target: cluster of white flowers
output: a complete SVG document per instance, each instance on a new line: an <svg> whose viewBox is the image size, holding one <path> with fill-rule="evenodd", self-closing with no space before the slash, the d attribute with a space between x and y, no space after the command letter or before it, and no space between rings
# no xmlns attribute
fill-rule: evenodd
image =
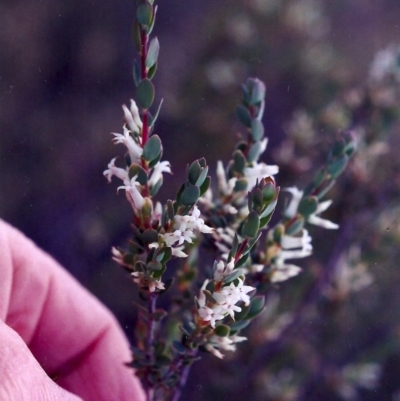
<svg viewBox="0 0 400 401"><path fill-rule="evenodd" d="M307 218L308 223L322 227L326 229L336 229L340 226L330 221L319 217L319 214L327 210L333 201L328 200L320 203L319 204L316 211ZM297 213L300 202L303 196L303 191L302 191L295 187L291 187L284 189L292 195L292 197L283 214L288 218L294 217Z"/></svg>
<svg viewBox="0 0 400 401"><path fill-rule="evenodd" d="M142 272L134 272L131 274L134 278L133 281L141 288L148 288L150 292L155 292L158 288L158 290L162 290L166 289L164 283L160 280L154 278L147 275Z"/></svg>
<svg viewBox="0 0 400 401"><path fill-rule="evenodd" d="M139 115L139 111L135 102L131 99L131 105L130 110L123 104L124 116L126 123L123 127L123 134L115 133L111 133L114 137L112 141L116 144L123 144L127 148L131 163L136 163L140 164L140 160L143 153L143 149L140 142L141 138L140 134L142 127L142 122ZM113 158L104 172L105 177L111 182L112 177L115 176L123 181L123 185L119 186L117 190L124 189L128 200L135 211L139 211L142 207L144 203L144 198L141 191L141 185L137 180L137 176L129 178L129 167L122 168L115 166L115 162L116 158ZM147 184L149 188L153 188L162 178L164 173L171 173L170 163L166 160L158 163L152 168Z"/></svg>
<svg viewBox="0 0 400 401"><path fill-rule="evenodd" d="M242 308L237 305L240 301L247 305L250 303L250 297L248 293L256 289L253 287L244 285L244 281L240 277L228 284L224 284L223 279L233 272L234 262L232 259L227 265L222 260L217 264L217 268L214 274L214 291L211 295L215 302L211 302L207 301L206 296L204 292L210 280L205 280L200 292L198 303L199 306L198 313L200 317L204 322L208 322L214 329L217 321L222 320L229 315L234 319L234 312L240 312Z"/></svg>
<svg viewBox="0 0 400 401"><path fill-rule="evenodd" d="M185 242L189 243L193 243L193 240L199 232L207 234L212 233L214 229L206 225L203 218L201 218L201 213L196 204L188 215L176 215L174 218L173 232L162 234L161 237L165 245L166 246L171 247L172 254L177 257L186 257L187 255L182 251ZM154 243L149 245L151 247L158 248L160 244Z"/></svg>
<svg viewBox="0 0 400 401"><path fill-rule="evenodd" d="M244 178L247 182L247 186L244 191L234 192L235 185L238 179L235 177L228 179L222 161L217 161L216 173L219 193L223 197L229 197L229 203L223 205L224 211L229 214L235 214L247 211L247 207L243 211L236 208L245 202L247 193L253 189L257 182L264 178L276 175L279 171L279 167L276 165L268 165L262 162L255 161L248 166L244 168ZM213 203L211 188L198 200L209 207L215 207L214 201ZM265 138L261 143L259 154L260 155L265 151L267 144L267 139Z"/></svg>

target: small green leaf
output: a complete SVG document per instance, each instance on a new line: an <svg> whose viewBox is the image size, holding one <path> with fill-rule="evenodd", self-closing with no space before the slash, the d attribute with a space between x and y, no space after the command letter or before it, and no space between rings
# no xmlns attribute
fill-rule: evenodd
<svg viewBox="0 0 400 401"><path fill-rule="evenodd" d="M308 196L310 197L303 198L300 202L298 209L298 211L301 215L305 216L309 216L314 213L315 213L318 207L318 200L317 198L313 196Z"/></svg>
<svg viewBox="0 0 400 401"><path fill-rule="evenodd" d="M250 322L250 320L242 320L234 323L230 326L231 332L231 334L234 330L236 332L243 329L243 328L247 327Z"/></svg>
<svg viewBox="0 0 400 401"><path fill-rule="evenodd" d="M147 68L149 69L154 66L157 62L158 57L160 48L159 42L157 38L158 37L154 37L151 41L149 45L148 51L145 63Z"/></svg>
<svg viewBox="0 0 400 401"><path fill-rule="evenodd" d="M240 174L243 174L244 169L246 165L246 159L242 152L239 150L235 150L235 151L233 154L233 167L234 171Z"/></svg>
<svg viewBox="0 0 400 401"><path fill-rule="evenodd" d="M163 266L163 264L161 262L154 260L147 263L147 267L149 271L154 272L162 270Z"/></svg>
<svg viewBox="0 0 400 401"><path fill-rule="evenodd" d="M211 182L211 177L209 176L207 176L202 184L201 183L200 190L200 196L203 196L210 186Z"/></svg>
<svg viewBox="0 0 400 401"><path fill-rule="evenodd" d="M188 170L188 178L189 182L193 185L196 185L197 180L199 177L201 173L201 168L200 163L196 159L190 166Z"/></svg>
<svg viewBox="0 0 400 401"><path fill-rule="evenodd" d="M157 260L164 264L171 259L172 255L172 252L171 247L162 247L159 251L158 256L157 254L156 260Z"/></svg>
<svg viewBox="0 0 400 401"><path fill-rule="evenodd" d="M286 226L286 234L289 235L294 235L300 232L304 226L304 220L302 217L298 216L295 220L291 222L289 226Z"/></svg>
<svg viewBox="0 0 400 401"><path fill-rule="evenodd" d="M132 27L132 35L133 39L136 49L138 52L139 54L142 50L142 46L140 28L139 23L135 20Z"/></svg>
<svg viewBox="0 0 400 401"><path fill-rule="evenodd" d="M238 192L245 191L247 189L248 183L246 179L244 178L240 179L238 179L235 183L234 189L233 190L234 192Z"/></svg>
<svg viewBox="0 0 400 401"><path fill-rule="evenodd" d="M259 142L255 142L250 148L250 149L247 156L247 161L250 163L257 161L261 153L261 143Z"/></svg>
<svg viewBox="0 0 400 401"><path fill-rule="evenodd" d="M253 142L255 142L259 141L263 138L264 134L264 127L261 121L257 119L253 119L251 123L251 134Z"/></svg>
<svg viewBox="0 0 400 401"><path fill-rule="evenodd" d="M241 306L241 311L239 312L235 312L235 321L239 321L245 319L250 309L250 304L246 306L246 305Z"/></svg>
<svg viewBox="0 0 400 401"><path fill-rule="evenodd" d="M230 327L226 325L222 324L216 326L214 330L215 335L219 336L220 337L225 337L229 336L230 332Z"/></svg>
<svg viewBox="0 0 400 401"><path fill-rule="evenodd" d="M260 224L259 216L258 215L255 211L251 211L244 221L241 232L241 235L245 237L249 237L251 238L256 236L258 232Z"/></svg>
<svg viewBox="0 0 400 401"><path fill-rule="evenodd" d="M206 298L206 300L212 304L217 304L217 302L213 297L210 291L206 290L203 290L203 292Z"/></svg>
<svg viewBox="0 0 400 401"><path fill-rule="evenodd" d="M148 0L141 1L138 5L136 12L136 17L139 24L143 25L148 26L151 24L153 17L153 8L151 4Z"/></svg>
<svg viewBox="0 0 400 401"><path fill-rule="evenodd" d="M251 88L250 103L253 105L257 105L263 101L265 97L266 87L265 89L265 84L260 80L256 78L250 78L248 81L248 87Z"/></svg>
<svg viewBox="0 0 400 401"><path fill-rule="evenodd" d="M315 175L313 181L314 186L317 187L320 185L321 185L325 178L326 173L325 168L320 168Z"/></svg>
<svg viewBox="0 0 400 401"><path fill-rule="evenodd" d="M152 229L147 229L142 233L141 238L144 243L149 244L158 242L158 234L156 230Z"/></svg>
<svg viewBox="0 0 400 401"><path fill-rule="evenodd" d="M143 109L149 109L152 104L154 100L155 92L154 86L150 80L146 78L141 81L137 87L137 102L139 106Z"/></svg>
<svg viewBox="0 0 400 401"><path fill-rule="evenodd" d="M131 179L136 176L137 176L136 180L142 185L146 185L146 184L148 180L147 172L139 165L135 163L130 166L128 174L130 179Z"/></svg>
<svg viewBox="0 0 400 401"><path fill-rule="evenodd" d="M249 128L251 127L251 123L252 119L249 111L245 106L241 105L239 105L236 110L236 113L237 117L241 123L245 126Z"/></svg>
<svg viewBox="0 0 400 401"><path fill-rule="evenodd" d="M243 271L240 269L235 269L234 271L223 279L223 283L226 284L228 284L232 282L238 278L243 275Z"/></svg>
<svg viewBox="0 0 400 401"><path fill-rule="evenodd" d="M161 141L158 135L152 135L146 143L143 149L143 153L142 156L146 161L150 162L156 159L160 156L162 148Z"/></svg>
<svg viewBox="0 0 400 401"><path fill-rule="evenodd" d="M255 296L255 297L251 299L250 305L250 309L246 317L248 319L252 319L260 314L263 310L265 302L265 297L263 296Z"/></svg>
<svg viewBox="0 0 400 401"><path fill-rule="evenodd" d="M338 177L345 169L347 165L349 160L349 156L346 155L348 154L343 154L343 155L330 164L328 164L327 169L328 173L334 178Z"/></svg>
<svg viewBox="0 0 400 401"><path fill-rule="evenodd" d="M191 205L195 204L200 196L200 188L197 186L189 186L184 189L180 198L181 203L185 205Z"/></svg>
<svg viewBox="0 0 400 401"><path fill-rule="evenodd" d="M151 197L153 197L157 194L163 183L163 177L161 176L159 180L151 187L150 192Z"/></svg>
<svg viewBox="0 0 400 401"><path fill-rule="evenodd" d="M208 166L204 166L206 167L203 167L201 173L198 178L196 182L195 181L195 185L201 187L205 180L206 180L208 171Z"/></svg>
<svg viewBox="0 0 400 401"><path fill-rule="evenodd" d="M244 265L249 257L249 253L247 253L243 255L238 261L237 263L236 261L235 268L238 268Z"/></svg>
<svg viewBox="0 0 400 401"><path fill-rule="evenodd" d="M149 68L147 75L148 79L152 80L155 75L157 70L157 65L159 64L155 63L152 67Z"/></svg>

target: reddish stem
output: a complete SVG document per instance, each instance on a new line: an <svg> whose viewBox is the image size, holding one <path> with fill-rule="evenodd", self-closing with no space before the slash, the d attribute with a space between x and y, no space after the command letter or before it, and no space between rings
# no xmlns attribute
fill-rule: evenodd
<svg viewBox="0 0 400 401"><path fill-rule="evenodd" d="M248 243L248 239L245 239L241 244L239 248L236 253L234 260L235 263L239 260L243 253Z"/></svg>
<svg viewBox="0 0 400 401"><path fill-rule="evenodd" d="M141 61L141 79L148 79L148 72L146 67L147 49L148 39L148 35L144 28L141 31L141 39L142 47L140 55ZM148 112L145 108L142 112L142 121L143 125L142 130L142 148L146 144L149 135Z"/></svg>

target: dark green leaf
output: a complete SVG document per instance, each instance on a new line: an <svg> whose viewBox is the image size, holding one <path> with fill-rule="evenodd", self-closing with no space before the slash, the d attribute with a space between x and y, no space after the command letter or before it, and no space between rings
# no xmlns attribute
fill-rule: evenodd
<svg viewBox="0 0 400 401"><path fill-rule="evenodd" d="M206 298L206 300L212 304L216 304L217 302L213 297L210 291L206 290L203 290L203 292Z"/></svg>
<svg viewBox="0 0 400 401"><path fill-rule="evenodd" d="M341 156L336 160L335 161L328 164L327 169L328 173L334 178L338 177L345 169L347 165L349 160L349 156L346 155L348 154L344 154Z"/></svg>
<svg viewBox="0 0 400 401"><path fill-rule="evenodd" d="M301 217L297 217L290 225L286 227L286 234L289 235L294 235L300 232L304 226L304 219Z"/></svg>
<svg viewBox="0 0 400 401"><path fill-rule="evenodd" d="M161 153L162 148L161 141L158 135L152 135L146 143L143 149L143 153L142 156L146 161L150 162L158 158Z"/></svg>
<svg viewBox="0 0 400 401"><path fill-rule="evenodd" d="M151 67L150 67L147 74L147 78L150 80L152 80L156 73L157 69L158 62L157 64L157 62Z"/></svg>
<svg viewBox="0 0 400 401"><path fill-rule="evenodd" d="M304 216L309 216L314 213L317 210L318 206L318 200L317 198L313 196L308 196L310 197L303 198L300 202L298 209L298 212Z"/></svg>
<svg viewBox="0 0 400 401"><path fill-rule="evenodd" d="M148 178L146 171L139 165L135 163L130 166L128 174L129 174L129 178L131 179L136 176L137 176L136 180L142 185L146 185Z"/></svg>
<svg viewBox="0 0 400 401"><path fill-rule="evenodd" d="M199 177L201 173L201 168L200 163L196 159L190 166L188 170L188 178L189 182L193 185L196 185L197 180Z"/></svg>
<svg viewBox="0 0 400 401"><path fill-rule="evenodd" d="M139 84L137 88L137 102L139 106L143 109L149 109L152 104L154 100L155 92L154 86L150 80L146 78L142 80Z"/></svg>
<svg viewBox="0 0 400 401"><path fill-rule="evenodd" d="M155 260L148 262L147 264L147 268L152 272L156 272L162 270L163 266L162 263Z"/></svg>
<svg viewBox="0 0 400 401"><path fill-rule="evenodd" d="M144 0L139 3L136 12L136 17L139 24L143 25L148 26L151 24L153 17L153 8L151 4L148 0Z"/></svg>
<svg viewBox="0 0 400 401"><path fill-rule="evenodd" d="M140 53L142 50L142 46L140 28L139 23L135 20L132 27L132 35L135 46L138 53Z"/></svg>
<svg viewBox="0 0 400 401"><path fill-rule="evenodd" d="M228 284L232 282L238 278L243 275L243 274L242 270L238 269L235 269L234 271L223 279L223 283L226 284Z"/></svg>
<svg viewBox="0 0 400 401"><path fill-rule="evenodd" d="M211 177L209 176L207 176L204 181L200 187L200 196L203 196L204 194L208 189L210 185L211 181Z"/></svg>
<svg viewBox="0 0 400 401"><path fill-rule="evenodd" d="M239 105L236 110L236 113L237 117L241 123L245 126L249 128L251 127L251 123L252 119L249 111L245 106L241 105Z"/></svg>
<svg viewBox="0 0 400 401"><path fill-rule="evenodd" d="M244 169L246 165L246 160L244 154L239 150L235 150L235 151L233 154L233 167L234 171L240 174L243 174Z"/></svg>
<svg viewBox="0 0 400 401"><path fill-rule="evenodd" d="M253 142L257 142L261 140L263 138L264 134L264 127L261 121L257 119L253 119L251 123L251 134Z"/></svg>
<svg viewBox="0 0 400 401"><path fill-rule="evenodd" d="M243 328L247 327L250 322L250 320L241 320L243 321L238 321L234 323L230 326L231 332L235 331L235 332L243 329Z"/></svg>
<svg viewBox="0 0 400 401"><path fill-rule="evenodd" d="M200 188L197 186L189 186L184 189L180 198L181 203L185 205L191 205L195 204L200 196Z"/></svg>
<svg viewBox="0 0 400 401"><path fill-rule="evenodd" d="M241 234L244 237L249 237L251 238L256 236L258 232L260 223L259 217L257 213L255 211L251 211L245 220L242 227Z"/></svg>
<svg viewBox="0 0 400 401"><path fill-rule="evenodd" d="M156 230L152 229L146 229L142 234L141 238L144 243L149 244L158 242L158 234Z"/></svg>
<svg viewBox="0 0 400 401"><path fill-rule="evenodd" d="M250 305L250 309L247 315L247 319L251 319L255 317L260 314L263 310L265 302L265 297L263 296L255 296L255 297L251 299Z"/></svg>
<svg viewBox="0 0 400 401"><path fill-rule="evenodd" d="M216 326L214 330L215 335L219 336L220 337L225 337L229 336L230 332L230 327L226 325L221 324L217 326Z"/></svg>
<svg viewBox="0 0 400 401"><path fill-rule="evenodd" d="M151 41L149 45L148 51L145 63L147 68L149 69L150 68L157 63L160 47L158 39L156 37L151 40Z"/></svg>
<svg viewBox="0 0 400 401"><path fill-rule="evenodd" d="M248 183L246 179L244 178L240 179L238 179L235 183L234 189L233 190L234 192L238 192L245 191L247 189Z"/></svg>
<svg viewBox="0 0 400 401"><path fill-rule="evenodd" d="M153 197L157 194L163 183L163 177L161 176L159 180L151 187L150 192L151 197Z"/></svg>
<svg viewBox="0 0 400 401"><path fill-rule="evenodd" d="M250 164L251 163L258 160L259 157L261 152L261 143L259 142L257 142L253 144L250 149L247 156L247 160Z"/></svg>

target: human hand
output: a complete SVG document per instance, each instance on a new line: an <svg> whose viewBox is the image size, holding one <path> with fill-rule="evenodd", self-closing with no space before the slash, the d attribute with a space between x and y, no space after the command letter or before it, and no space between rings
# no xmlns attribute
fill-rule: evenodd
<svg viewBox="0 0 400 401"><path fill-rule="evenodd" d="M53 260L19 232L0 219L0 401L7 401L126 401L144 401L144 396L138 380L123 363L132 360L128 343L110 312Z"/></svg>

